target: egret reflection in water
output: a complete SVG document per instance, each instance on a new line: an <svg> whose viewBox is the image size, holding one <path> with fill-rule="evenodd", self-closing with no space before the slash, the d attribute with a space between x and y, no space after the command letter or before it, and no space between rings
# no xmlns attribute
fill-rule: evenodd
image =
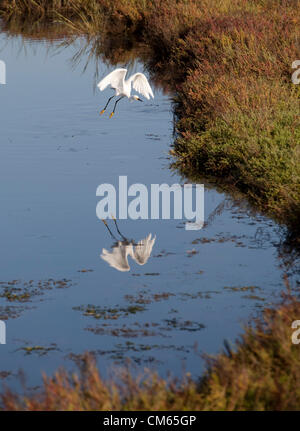
<svg viewBox="0 0 300 431"><path fill-rule="evenodd" d="M111 237L116 241L112 247L112 251L109 251L103 248L102 253L100 257L105 261L112 267L118 270L118 271L125 272L130 270L130 266L128 262L128 255L139 265L145 265L151 256L152 250L157 236L152 237L151 233L145 238L137 242L133 240L128 240L120 231L118 227L116 219L114 218L114 222L116 229L122 240L118 239L112 232L106 221L104 219L103 221Z"/></svg>

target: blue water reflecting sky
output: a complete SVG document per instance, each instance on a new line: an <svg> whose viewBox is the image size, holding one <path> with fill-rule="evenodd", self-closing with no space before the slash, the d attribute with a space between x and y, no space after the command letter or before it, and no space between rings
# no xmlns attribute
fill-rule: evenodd
<svg viewBox="0 0 300 431"><path fill-rule="evenodd" d="M273 223L262 217L251 217L243 210L227 201L224 209L202 231L186 231L179 220L119 221L119 228L125 236L139 240L151 233L156 239L151 256L144 267L131 260L131 271L119 272L100 258L103 248L110 250L114 242L102 222L96 218L96 187L103 183L118 184L119 175L127 175L129 183L142 183L149 187L153 183L172 183L184 181L169 170L168 150L172 140L172 109L170 99L156 88L154 101L145 101L143 105L122 100L113 119L98 116L111 92L95 92L93 84L95 67L92 63L82 75L82 66L73 69L69 60L76 51L74 46L58 51L44 43L25 44L19 39L6 39L2 35L0 58L7 63L7 86L0 86L1 143L0 172L0 197L1 203L0 248L1 282L20 280L15 286L23 290L31 279L39 293L26 302L8 301L6 296L0 298L1 315L7 306L16 308L18 317L7 319L7 344L1 347L1 370L12 371L11 383L18 368L23 368L31 385L40 383L40 371L51 372L61 365L72 366L70 355L94 350L103 373L115 363L122 364L128 356L140 366L153 366L161 372L181 373L182 366L193 373L201 373L202 361L195 352L195 344L200 351L214 353L220 349L224 338L232 340L241 332L241 325L262 306L276 301L282 285L280 263L273 243L276 239ZM214 190L205 189L205 218L227 197ZM68 288L55 285L48 289L41 289L39 282L68 279ZM41 356L37 351L26 355L25 346L43 346L51 349ZM87 312L88 304L98 310L99 317ZM140 307L136 313L125 312L131 305ZM101 75L111 69L100 63ZM257 229L264 233L262 242L257 240ZM107 309L117 309L117 319ZM136 70L143 70L142 65L136 64Z"/></svg>

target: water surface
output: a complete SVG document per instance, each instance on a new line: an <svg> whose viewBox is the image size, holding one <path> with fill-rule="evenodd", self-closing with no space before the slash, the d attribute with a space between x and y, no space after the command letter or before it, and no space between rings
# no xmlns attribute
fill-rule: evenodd
<svg viewBox="0 0 300 431"><path fill-rule="evenodd" d="M183 369L197 376L203 370L203 361L198 353L215 353L220 350L224 339L233 342L245 323L263 307L278 301L282 285L283 271L278 253L278 228L273 222L260 215L251 215L244 205L235 203L228 197L211 188L205 189L205 228L199 231L186 231L182 222L175 220L121 220L118 225L124 236L137 242L150 234L156 238L151 255L144 265L138 265L134 259L129 258L130 271L118 271L100 258L103 248L110 252L115 242L102 222L96 218L96 187L103 183L118 184L119 175L127 175L129 184L141 183L150 188L151 183L183 184L184 180L170 170L169 150L173 131L171 98L156 87L154 101L139 103L120 102L115 117L98 116L110 94L94 91L95 66L91 63L83 75L82 67L72 68L70 59L76 51L76 45L57 51L43 42L25 43L18 38L6 40L4 34L0 40L1 51L0 56L7 64L7 85L0 88L1 96L0 113L1 117L0 198L1 202L0 251L1 272L0 299L0 319L7 319L7 344L0 346L2 375L6 384L15 385L17 370L23 369L31 386L41 384L41 371L51 373L61 365L72 369L75 360L87 350L95 353L101 372L105 375L112 366L124 364L128 359L140 367L152 367L164 375L169 371L180 376ZM99 61L100 76L114 68ZM134 70L143 72L143 64L135 63ZM108 226L117 234L111 220Z"/></svg>

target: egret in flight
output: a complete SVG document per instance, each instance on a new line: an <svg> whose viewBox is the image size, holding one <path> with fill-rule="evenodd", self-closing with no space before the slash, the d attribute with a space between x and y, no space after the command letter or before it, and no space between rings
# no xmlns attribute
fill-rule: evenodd
<svg viewBox="0 0 300 431"><path fill-rule="evenodd" d="M110 118L114 115L117 103L126 96L130 101L143 101L136 95L131 95L132 88L149 100L150 96L154 99L154 95L146 76L142 73L136 73L127 79L125 78L128 69L119 68L110 73L99 82L97 86L102 91L110 85L111 88L115 90L115 95L111 96L108 100L104 108L100 113L101 116L104 113L110 101L115 97L120 96L116 101L112 112L109 117Z"/></svg>

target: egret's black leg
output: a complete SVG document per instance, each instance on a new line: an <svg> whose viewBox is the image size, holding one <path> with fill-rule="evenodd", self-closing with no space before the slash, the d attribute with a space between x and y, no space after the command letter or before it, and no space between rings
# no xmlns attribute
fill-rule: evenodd
<svg viewBox="0 0 300 431"><path fill-rule="evenodd" d="M114 236L109 227L106 221L107 220L102 219L102 220L104 224L108 230L112 238L116 241L118 241L118 239Z"/></svg>
<svg viewBox="0 0 300 431"><path fill-rule="evenodd" d="M117 103L126 96L121 96L120 98L116 100L112 113L110 114L110 118L114 115Z"/></svg>
<svg viewBox="0 0 300 431"><path fill-rule="evenodd" d="M101 116L105 111L108 105L111 100L111 99L115 97L115 95L114 95L110 97L107 102L104 108L100 113Z"/></svg>
<svg viewBox="0 0 300 431"><path fill-rule="evenodd" d="M117 222L115 217L113 217L113 218L117 231L121 237L122 237L124 241L128 241L126 237L121 233L118 227Z"/></svg>

